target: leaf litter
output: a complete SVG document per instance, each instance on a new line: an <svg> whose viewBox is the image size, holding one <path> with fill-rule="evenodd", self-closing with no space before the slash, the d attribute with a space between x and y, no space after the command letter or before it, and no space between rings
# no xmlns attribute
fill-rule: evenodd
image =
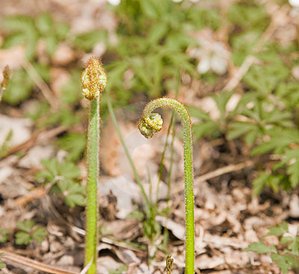
<svg viewBox="0 0 299 274"><path fill-rule="evenodd" d="M144 204L140 191L133 179L133 175L123 150L111 124L107 123L103 129L102 160L102 168L106 176L101 178L100 185L102 240L99 246L99 261L100 273L110 273L115 270L119 273L163 273L166 259L162 246L164 233L168 232L169 242L166 252L174 258L172 273L181 273L184 262L184 207L182 157L181 140L175 137L175 166L172 176L170 200L167 200L167 184L155 176L159 169L159 161L166 137L166 132L162 132L159 137L147 142L136 130L136 116L132 122L122 121L122 115L118 115L124 137L145 186L146 192L160 208L171 208L169 215L158 214L155 219L160 224L162 233L157 235L154 241L156 247L153 254L149 251L151 244L142 233L141 216L133 216ZM253 197L247 182L251 180L253 171L251 167L246 167L235 172L230 172L201 181L199 176L207 172L232 163L236 166L243 159L228 157L207 142L202 140L199 151L195 149L197 162L195 173L196 264L205 273L279 273L278 269L267 255L259 256L243 250L251 243L264 236L268 227L275 225L286 219L293 219L290 234L298 229L299 203L298 192L289 197L281 193L282 197L268 193L262 198ZM36 188L34 171L41 169L41 160L56 156L51 144L34 144L25 155L16 156L12 155L0 160L0 225L14 230L17 221L34 218L47 227L48 235L40 246L32 245L26 248L19 248L14 245L14 238L5 248L10 251L49 265L62 266L79 274L83 261L83 249L84 225L82 208L68 208L59 201L52 199L47 192L42 198L36 197L26 203L24 207L16 207L17 198L27 195ZM104 1L99 4L91 0L89 6L78 1L72 6L73 0L62 3L55 1L48 1L49 7L57 9L59 14L70 14L72 31L78 32L104 25L112 34L116 25L116 20L110 12L103 12L101 18L95 13L100 10ZM0 117L0 140L7 140L7 147L17 146L32 137L34 131L32 121L23 118L22 110L6 109ZM52 58L58 72L52 70L54 92L58 90L68 77L67 69L60 67L67 66L76 60L79 54L66 44L60 44ZM213 45L212 49L223 52L219 58L217 54L210 59L204 60L198 68L201 74L213 69L221 75L229 70L229 53L223 43L214 38L208 29L209 42ZM190 85L194 92L188 95L189 88L183 87L180 94L184 102L206 107L214 116L219 117L213 102L202 94L202 83L193 81ZM274 39L285 45L296 39L295 18L283 18L285 23L274 32ZM8 64L10 68L15 69L22 66L24 51L22 47L8 50L0 50L0 64ZM32 7L17 0L18 5L11 5L8 1L4 1L1 13L14 14L20 11L30 13ZM9 264L1 273L39 273L31 268ZM200 61L206 56L202 53L210 46L205 44L201 52L193 52ZM166 157L165 170L170 173L170 157ZM292 73L297 80L298 73L296 66ZM277 241L276 236L268 239L269 243ZM97 51L102 53L106 50L98 45ZM81 177L85 179L85 170L81 167ZM292 0L295 14L297 4ZM215 159L213 163L207 163L207 159ZM239 101L239 95L235 94L235 99ZM82 10L81 16L74 16ZM64 158L64 154L57 155Z"/></svg>

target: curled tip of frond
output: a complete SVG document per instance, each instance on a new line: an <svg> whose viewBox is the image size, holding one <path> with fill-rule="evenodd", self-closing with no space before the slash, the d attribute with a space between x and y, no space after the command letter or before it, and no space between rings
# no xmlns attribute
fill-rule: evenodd
<svg viewBox="0 0 299 274"><path fill-rule="evenodd" d="M87 65L85 69L82 74L81 80L82 84L82 93L84 97L90 100L92 100L98 97L100 93L104 90L107 84L107 77L103 67L101 63L98 58L92 57L91 57L87 63Z"/></svg>
<svg viewBox="0 0 299 274"><path fill-rule="evenodd" d="M139 130L143 136L144 135L147 138L151 138L154 134L162 129L163 124L163 120L160 114L156 113L151 113L150 115L141 119L138 126Z"/></svg>

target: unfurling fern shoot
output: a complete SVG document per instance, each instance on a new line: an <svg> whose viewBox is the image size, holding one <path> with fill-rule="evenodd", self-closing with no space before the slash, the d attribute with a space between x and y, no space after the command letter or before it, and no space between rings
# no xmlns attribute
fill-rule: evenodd
<svg viewBox="0 0 299 274"><path fill-rule="evenodd" d="M141 133L147 138L151 138L153 134L161 130L163 123L162 117L157 113L152 112L157 108L166 107L175 111L181 119L183 126L184 155L184 171L185 193L186 236L185 245L185 274L194 274L194 203L193 178L192 142L191 121L188 113L185 107L181 103L176 100L168 98L162 98L151 101L147 104L144 110L138 126Z"/></svg>
<svg viewBox="0 0 299 274"><path fill-rule="evenodd" d="M88 132L87 145L87 167L88 169L86 207L86 225L85 248L85 266L89 266L87 274L95 274L96 272L97 249L98 237L98 212L97 189L97 181L99 177L99 154L100 132L100 104L101 94L105 88L107 81L107 77L100 61L97 58L91 57L88 62L86 68L82 74L82 93L84 97L90 101Z"/></svg>

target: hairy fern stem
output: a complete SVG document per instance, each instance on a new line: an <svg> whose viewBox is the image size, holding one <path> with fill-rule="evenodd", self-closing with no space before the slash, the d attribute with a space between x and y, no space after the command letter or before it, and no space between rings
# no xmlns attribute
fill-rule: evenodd
<svg viewBox="0 0 299 274"><path fill-rule="evenodd" d="M186 228L185 253L185 274L194 274L194 255L195 251L194 246L194 203L193 180L193 170L192 147L192 142L191 121L188 113L185 107L181 103L174 99L166 98L161 98L149 102L144 109L143 113L138 126L140 131L146 138L150 138L162 128L163 122L162 117L157 113L152 112L158 108L164 108L164 107L172 109L176 112L182 121L183 129L184 153L184 171L185 193L185 214L186 218L185 223Z"/></svg>
<svg viewBox="0 0 299 274"><path fill-rule="evenodd" d="M88 62L87 66L82 75L82 92L84 97L90 101L89 122L88 127L87 150L87 165L88 173L86 191L87 194L86 199L86 225L85 248L85 267L89 265L87 274L96 274L97 249L98 239L98 192L97 183L99 176L99 155L100 133L100 104L101 94L105 87L107 82L106 75L102 66L98 59L92 57Z"/></svg>

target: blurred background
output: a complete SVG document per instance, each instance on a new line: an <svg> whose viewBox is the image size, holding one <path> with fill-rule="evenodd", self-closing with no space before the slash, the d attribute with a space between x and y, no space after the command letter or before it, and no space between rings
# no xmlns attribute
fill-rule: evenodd
<svg viewBox="0 0 299 274"><path fill-rule="evenodd" d="M169 112L163 112L166 126L159 136L147 141L140 135L136 126L144 106L149 100L164 96L178 99L188 107L193 124L196 218L196 265L205 273L295 273L299 254L299 195L299 1L295 0L163 0L88 0L84 1L32 0L1 0L0 19L0 75L2 100L0 107L0 248L42 262L46 265L57 265L79 274L83 262L84 216L86 167L84 157L85 152L88 102L82 98L80 78L82 70L90 56L100 57L108 76L108 85L102 97L100 206L102 239L99 248L99 273L164 273L166 256L170 255L174 258L173 273L182 273L184 261L184 222L182 141L179 121ZM28 267L20 257L17 265L0 258L3 273L39 273L33 262ZM140 184L144 187L151 209L150 214L144 212L145 202ZM259 242L249 252L244 249L252 242ZM272 235L268 238L263 238L272 226Z"/></svg>

